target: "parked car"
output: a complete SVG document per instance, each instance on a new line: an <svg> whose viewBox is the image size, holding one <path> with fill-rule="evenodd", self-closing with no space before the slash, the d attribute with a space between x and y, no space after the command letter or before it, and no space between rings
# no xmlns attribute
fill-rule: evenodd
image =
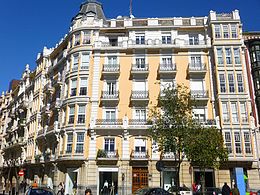
<svg viewBox="0 0 260 195"><path fill-rule="evenodd" d="M184 187L179 187L179 191L178 189L180 195L192 195L192 193L191 189L188 188L188 187L182 186ZM177 187L175 186L173 186L169 188L168 191L169 192L172 194L177 195Z"/></svg>
<svg viewBox="0 0 260 195"><path fill-rule="evenodd" d="M135 195L169 195L172 193L170 193L165 190L161 188L142 188L140 189L139 189L132 194Z"/></svg>
<svg viewBox="0 0 260 195"><path fill-rule="evenodd" d="M55 194L51 189L43 187L31 187L26 191L25 195L55 195Z"/></svg>
<svg viewBox="0 0 260 195"><path fill-rule="evenodd" d="M206 187L205 190L205 194L208 195L222 195L222 192L220 188L212 187Z"/></svg>

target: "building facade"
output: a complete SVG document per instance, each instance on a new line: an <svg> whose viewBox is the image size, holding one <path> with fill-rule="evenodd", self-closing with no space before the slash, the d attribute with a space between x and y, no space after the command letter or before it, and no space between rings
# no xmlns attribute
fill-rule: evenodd
<svg viewBox="0 0 260 195"><path fill-rule="evenodd" d="M18 184L25 179L28 184L35 181L42 185L47 185L56 190L60 182L65 182L65 194L72 194L75 183L80 194L87 187L91 188L94 194L103 194L106 186L112 194L130 194L143 186L156 187L161 186L166 189L175 184L176 177L174 153L160 153L156 144L148 134L147 130L150 126L147 122L150 109L158 105L158 98L161 94L161 90L167 86L181 84L189 88L192 96L197 100L198 106L193 109L194 117L204 125L215 126L222 130L226 146L229 153L229 161L219 169L206 169L206 187L221 187L225 181L231 184L237 183L242 194L247 185L251 188L259 188L259 164L255 139L252 131L255 127L254 117L250 115L252 108L248 84L240 16L237 10L227 14L221 14L211 11L208 17L172 18L150 18L118 17L114 19L106 19L101 3L91 0L82 3L78 14L72 18L70 30L54 48L45 48L37 57L37 67L32 72L27 65L18 86L14 90L1 96L1 133L3 161L2 168L2 182L18 189ZM181 166L180 182L190 187L193 182L199 181L201 170L184 161ZM165 165L162 172L157 171L156 164L161 159Z"/></svg>

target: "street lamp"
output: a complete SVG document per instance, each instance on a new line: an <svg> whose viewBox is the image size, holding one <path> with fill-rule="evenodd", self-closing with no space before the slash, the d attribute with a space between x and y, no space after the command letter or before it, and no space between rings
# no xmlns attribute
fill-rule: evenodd
<svg viewBox="0 0 260 195"><path fill-rule="evenodd" d="M260 178L260 166L259 157L258 144L257 137L257 133L259 133L259 127L254 128L252 130L253 135L254 133L255 139L255 145L256 149L257 163L257 168L259 176L259 180Z"/></svg>

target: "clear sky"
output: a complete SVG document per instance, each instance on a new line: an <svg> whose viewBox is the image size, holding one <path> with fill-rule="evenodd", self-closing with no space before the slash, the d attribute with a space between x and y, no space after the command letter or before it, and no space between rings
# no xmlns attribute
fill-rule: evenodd
<svg viewBox="0 0 260 195"><path fill-rule="evenodd" d="M0 65L1 69L0 74L0 92L8 89L10 80L15 79L20 79L23 71L27 62L33 70L36 65L35 61L38 53L41 52L44 46L50 47L54 47L59 41L68 31L71 19L79 10L79 6L85 0L1 0L0 9ZM220 13L225 12L230 12L236 9L240 11L244 31L260 31L260 0L159 0L133 0L133 15L136 17L176 17L180 16L184 17L199 16L208 16L210 10L214 10ZM99 0L103 5L104 12L107 18L115 18L119 15L125 16L129 14L129 0Z"/></svg>

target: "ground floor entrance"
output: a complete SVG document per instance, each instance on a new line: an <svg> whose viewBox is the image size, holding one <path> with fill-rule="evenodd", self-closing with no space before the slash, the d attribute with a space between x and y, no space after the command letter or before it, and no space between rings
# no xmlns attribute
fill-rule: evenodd
<svg viewBox="0 0 260 195"><path fill-rule="evenodd" d="M176 171L171 169L166 169L162 171L162 179L163 187L166 191L167 190L172 186L175 186L176 184Z"/></svg>
<svg viewBox="0 0 260 195"><path fill-rule="evenodd" d="M118 168L99 168L99 194L102 195L114 195L118 194Z"/></svg>
<svg viewBox="0 0 260 195"><path fill-rule="evenodd" d="M133 167L132 170L132 192L134 192L140 188L148 187L148 168L146 167Z"/></svg>
<svg viewBox="0 0 260 195"><path fill-rule="evenodd" d="M72 191L77 189L77 176L78 170L74 168L67 168L67 173L64 175L66 175L65 180L65 194L67 195L67 194L71 195L75 193L76 192Z"/></svg>
<svg viewBox="0 0 260 195"><path fill-rule="evenodd" d="M207 188L208 187L215 187L214 170L212 169L207 169L204 171L199 170L195 169L194 172L194 182L196 183L198 183L203 184L201 183L205 181L205 187ZM205 177L205 180L204 179L203 177Z"/></svg>

